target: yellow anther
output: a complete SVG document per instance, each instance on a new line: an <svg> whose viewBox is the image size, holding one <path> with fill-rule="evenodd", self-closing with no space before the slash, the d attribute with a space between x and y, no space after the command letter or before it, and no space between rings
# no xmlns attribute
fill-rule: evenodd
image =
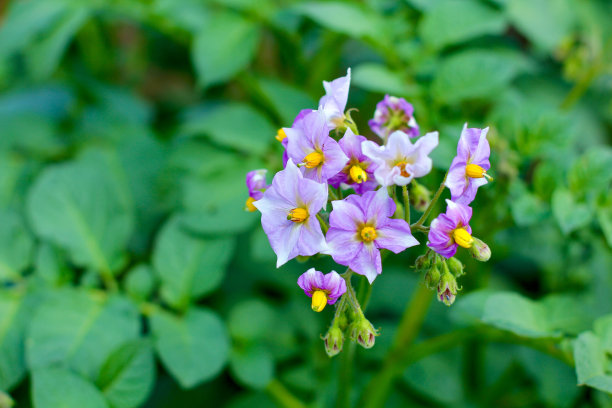
<svg viewBox="0 0 612 408"><path fill-rule="evenodd" d="M312 295L312 302L311 306L313 311L317 312L321 312L325 307L328 301L326 292L322 290L316 290Z"/></svg>
<svg viewBox="0 0 612 408"><path fill-rule="evenodd" d="M367 181L368 179L367 174L364 170L364 169L357 165L353 165L350 169L349 173L351 178L354 182L359 184Z"/></svg>
<svg viewBox="0 0 612 408"><path fill-rule="evenodd" d="M301 222L305 221L308 217L309 215L307 210L303 208L294 208L288 213L287 220L290 220L297 223L297 222Z"/></svg>
<svg viewBox="0 0 612 408"><path fill-rule="evenodd" d="M319 166L323 161L324 157L322 153L318 151L313 151L306 156L304 157L303 162L307 168L315 168Z"/></svg>
<svg viewBox="0 0 612 408"><path fill-rule="evenodd" d="M253 204L254 201L256 201L254 198L250 197L246 199L245 210L249 211L250 212L255 212L257 209Z"/></svg>
<svg viewBox="0 0 612 408"><path fill-rule="evenodd" d="M464 228L458 228L453 230L452 237L456 243L460 246L464 248L471 248L474 240L468 231Z"/></svg>
<svg viewBox="0 0 612 408"><path fill-rule="evenodd" d="M360 233L361 237L364 242L370 242L376 239L377 235L376 230L372 227L364 227L361 231Z"/></svg>
<svg viewBox="0 0 612 408"><path fill-rule="evenodd" d="M466 167L466 175L471 178L480 178L484 177L488 179L489 181L493 181L493 178L486 173L485 169L478 165L474 164L468 164Z"/></svg>
<svg viewBox="0 0 612 408"><path fill-rule="evenodd" d="M287 136L283 128L279 128L275 137L279 142L282 142Z"/></svg>
<svg viewBox="0 0 612 408"><path fill-rule="evenodd" d="M397 167L401 170L400 171L401 176L405 177L409 177L412 175L406 169L406 165L409 164L405 161L401 161L396 163L395 167Z"/></svg>

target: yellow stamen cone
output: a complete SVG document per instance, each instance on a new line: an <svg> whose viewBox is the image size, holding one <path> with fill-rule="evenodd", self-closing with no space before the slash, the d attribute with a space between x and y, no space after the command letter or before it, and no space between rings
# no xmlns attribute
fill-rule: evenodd
<svg viewBox="0 0 612 408"><path fill-rule="evenodd" d="M355 165L350 168L349 174L351 178L354 182L359 184L367 181L368 179L367 173L364 170L364 169L357 165Z"/></svg>
<svg viewBox="0 0 612 408"><path fill-rule="evenodd" d="M464 228L458 228L453 231L452 236L455 242L456 243L460 246L464 248L471 248L472 244L473 244L474 240L468 231Z"/></svg>
<svg viewBox="0 0 612 408"><path fill-rule="evenodd" d="M279 128L275 137L279 142L282 142L287 136L283 128Z"/></svg>
<svg viewBox="0 0 612 408"><path fill-rule="evenodd" d="M370 242L376 239L377 238L377 234L376 230L372 227L364 227L361 231L360 235L361 235L362 240L365 242Z"/></svg>
<svg viewBox="0 0 612 408"><path fill-rule="evenodd" d="M317 151L313 151L306 156L304 157L303 162L307 168L315 168L317 167L323 162L324 158L323 154Z"/></svg>
<svg viewBox="0 0 612 408"><path fill-rule="evenodd" d="M478 165L474 164L468 164L466 167L466 175L471 178L480 178L485 177L488 181L493 181L493 178L486 173L485 169Z"/></svg>
<svg viewBox="0 0 612 408"><path fill-rule="evenodd" d="M245 210L251 212L255 212L257 209L253 204L254 201L257 201L251 197L250 197L246 199Z"/></svg>
<svg viewBox="0 0 612 408"><path fill-rule="evenodd" d="M327 295L324 291L320 290L317 290L313 293L312 298L312 304L311 306L313 311L317 312L321 312L325 307L327 303L328 299L327 300Z"/></svg>
<svg viewBox="0 0 612 408"><path fill-rule="evenodd" d="M297 222L301 222L305 221L308 217L309 215L307 210L303 208L294 208L288 213L287 220L290 220L297 223Z"/></svg>

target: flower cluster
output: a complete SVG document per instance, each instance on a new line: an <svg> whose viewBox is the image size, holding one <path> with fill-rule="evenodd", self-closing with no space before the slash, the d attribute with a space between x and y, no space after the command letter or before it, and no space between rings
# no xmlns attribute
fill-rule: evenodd
<svg viewBox="0 0 612 408"><path fill-rule="evenodd" d="M471 235L470 219L473 211L468 205L474 199L477 189L491 179L488 174L490 149L486 137L488 128L483 130L464 127L454 159L445 179L432 200L428 189L417 181L432 171L432 160L429 156L439 143L439 132L429 132L420 137L420 129L416 121L414 107L404 99L387 95L377 106L373 118L367 123L374 134L369 138L359 133L347 107L351 75L349 68L346 76L324 83L325 95L321 97L317 109L303 109L296 117L291 126L279 129L276 136L283 149L283 169L276 173L270 185L266 184L266 170L255 170L248 173L246 179L249 196L245 207L250 211L260 210L262 226L277 257L277 268L298 256L330 256L336 263L348 267L342 275L332 271L326 274L311 268L299 277L298 284L311 299L311 309L319 313L328 305L336 305L336 311L330 328L324 339L326 351L331 356L340 352L346 335L352 340L367 348L372 347L378 332L366 318L351 283L353 273L364 276L370 285L383 272L383 258L390 252L397 254L420 244L412 233L416 231L428 234L427 253L417 259L417 269L424 272L426 286L438 291L439 299L450 306L459 288L455 279L463 273L463 266L454 256L458 247L468 248L477 259L486 260L491 255L486 244ZM440 214L427 228L424 224L446 185L452 194L445 214ZM414 209L423 213L418 221L410 225L411 204Z"/></svg>

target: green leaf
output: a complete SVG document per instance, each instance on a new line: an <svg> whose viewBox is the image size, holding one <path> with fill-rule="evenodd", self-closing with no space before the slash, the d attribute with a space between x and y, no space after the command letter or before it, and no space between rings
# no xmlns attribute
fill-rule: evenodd
<svg viewBox="0 0 612 408"><path fill-rule="evenodd" d="M42 368L33 371L32 380L32 395L34 406L36 408L107 408L108 406L102 395L91 383L63 368Z"/></svg>
<svg viewBox="0 0 612 408"><path fill-rule="evenodd" d="M119 265L128 239L132 231L134 220L130 200L125 198L122 188L113 176L112 171L97 161L81 161L47 167L36 181L29 194L27 206L29 217L37 234L67 250L76 264L94 269L104 274L108 274Z"/></svg>
<svg viewBox="0 0 612 408"><path fill-rule="evenodd" d="M462 400L463 396L461 380L461 356L457 349L429 356L412 364L404 371L402 378L413 388L442 404L446 405L450 405L458 403ZM439 392L442 388L445 392Z"/></svg>
<svg viewBox="0 0 612 408"><path fill-rule="evenodd" d="M230 312L228 319L228 325L231 336L236 339L246 341L255 341L260 340L273 330L273 325L276 318L275 312L273 308L265 302L255 299L250 299L242 301L234 306Z"/></svg>
<svg viewBox="0 0 612 408"><path fill-rule="evenodd" d="M31 264L33 255L34 243L33 239L30 233L27 229L19 213L10 210L0 211L0 242L0 282L5 280L18 279L23 271Z"/></svg>
<svg viewBox="0 0 612 408"><path fill-rule="evenodd" d="M258 78L257 83L260 89L260 96L265 99L279 116L282 121L284 126L290 126L299 112L303 109L316 107L316 102L307 94L298 88L272 78Z"/></svg>
<svg viewBox="0 0 612 408"><path fill-rule="evenodd" d="M574 357L576 364L576 372L579 385L585 384L588 380L605 374L605 367L606 357L599 338L594 333L589 331L581 334L574 342Z"/></svg>
<svg viewBox="0 0 612 408"><path fill-rule="evenodd" d="M124 286L127 293L134 299L143 300L147 299L152 293L155 288L156 280L152 268L148 265L144 264L140 264L131 269L128 273L124 281Z"/></svg>
<svg viewBox="0 0 612 408"><path fill-rule="evenodd" d="M160 233L156 242L153 257L153 264L161 283L161 294L163 299L175 308L185 309L190 301L211 292L219 286L225 274L225 269L234 250L234 237L227 238L205 239L194 235L185 230L179 223L177 218L170 219Z"/></svg>
<svg viewBox="0 0 612 408"><path fill-rule="evenodd" d="M498 293L489 297L486 302L482 319L484 322L498 328L511 331L521 336L530 337L551 337L559 334L554 332L549 327L546 311L540 304L514 293Z"/></svg>
<svg viewBox="0 0 612 408"><path fill-rule="evenodd" d="M598 146L590 149L573 162L568 175L568 179L570 190L578 196L594 199L600 193L605 193L609 191L612 180L612 149L602 146Z"/></svg>
<svg viewBox="0 0 612 408"><path fill-rule="evenodd" d="M259 155L264 153L273 141L277 143L275 139L276 129L265 117L249 105L237 103L229 103L204 112L195 111L188 115L188 119L181 130L188 135L205 134L218 144L236 149L251 155Z"/></svg>
<svg viewBox="0 0 612 408"><path fill-rule="evenodd" d="M25 356L23 351L25 330L30 317L28 308L24 297L15 296L8 292L4 291L0 291L0 389L8 391L22 379L26 372Z"/></svg>
<svg viewBox="0 0 612 408"><path fill-rule="evenodd" d="M203 382L211 379L221 371L227 361L229 352L229 340L226 329L221 319L212 311L200 308L191 308L184 316L178 317L164 311L159 310L150 317L151 328L155 342L155 347L165 367L183 388L191 388Z"/></svg>
<svg viewBox="0 0 612 408"><path fill-rule="evenodd" d="M232 374L237 381L249 387L257 389L264 389L272 379L274 374L274 364L273 357L266 347L259 345L252 345L240 350L233 350L230 359L230 369Z"/></svg>
<svg viewBox="0 0 612 408"><path fill-rule="evenodd" d="M354 68L352 75L352 81L357 86L370 91L381 93L388 93L397 96L404 97L413 96L418 92L418 88L414 84L409 84L401 74L390 70L384 65L376 63L363 63Z"/></svg>
<svg viewBox="0 0 612 408"><path fill-rule="evenodd" d="M573 196L570 191L562 187L557 187L552 197L552 211L563 233L566 235L577 229L585 226L589 224L592 218L591 212L589 208L586 204L576 203Z"/></svg>
<svg viewBox="0 0 612 408"><path fill-rule="evenodd" d="M226 81L248 65L255 54L259 41L259 28L257 24L243 18L236 14L223 12L212 16L205 24L195 37L192 50L192 56L200 85L208 86Z"/></svg>
<svg viewBox="0 0 612 408"><path fill-rule="evenodd" d="M112 408L136 408L143 404L153 389L155 378L156 370L152 346L149 341L142 339L125 344L111 354L103 366L96 383L110 404Z"/></svg>
<svg viewBox="0 0 612 408"><path fill-rule="evenodd" d="M491 99L497 97L519 72L527 68L527 63L520 53L471 49L456 53L442 60L439 65L438 71L432 84L432 92L437 100L450 104L467 99Z"/></svg>
<svg viewBox="0 0 612 408"><path fill-rule="evenodd" d="M607 206L598 207L597 212L597 219L607 241L609 246L612 247L612 205L608 204Z"/></svg>
<svg viewBox="0 0 612 408"><path fill-rule="evenodd" d="M55 364L62 364L91 379L95 379L102 365L113 351L122 344L138 337L140 326L138 311L130 302L123 298L114 296L107 299L101 298L92 293L70 289L52 291L38 309L31 322L26 345L26 354L29 367L35 369Z"/></svg>
<svg viewBox="0 0 612 408"><path fill-rule="evenodd" d="M504 31L506 24L504 16L499 12L479 2L471 0L459 2L452 0L438 2L425 13L419 28L420 34L425 44L433 49L440 49L446 46L460 43L481 36L489 34L500 34Z"/></svg>

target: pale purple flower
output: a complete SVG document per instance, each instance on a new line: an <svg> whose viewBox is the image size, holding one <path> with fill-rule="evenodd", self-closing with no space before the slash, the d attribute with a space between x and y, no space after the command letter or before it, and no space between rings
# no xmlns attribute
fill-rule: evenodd
<svg viewBox="0 0 612 408"><path fill-rule="evenodd" d="M382 186L399 185L401 186L406 185L416 178L424 176L430 172L432 167L432 161L428 156L431 152L438 144L438 132L430 132L420 138L413 145L410 139L409 135L401 131L397 131L391 134L386 145L380 146L372 141L366 141L362 143L362 151L368 157L378 166L374 173L377 180Z"/></svg>
<svg viewBox="0 0 612 408"><path fill-rule="evenodd" d="M277 257L277 268L289 260L299 255L310 256L328 249L316 214L326 205L328 195L327 186L305 178L290 158L287 164L286 168L275 175L272 184L265 192L262 199L256 201L252 204L262 213L262 226Z"/></svg>
<svg viewBox="0 0 612 408"><path fill-rule="evenodd" d="M385 95L384 99L377 104L374 116L368 123L373 132L386 141L388 136L395 131L400 130L408 134L411 138L418 137L419 133L419 127L413 115L415 110L412 105L404 99L392 96Z"/></svg>
<svg viewBox="0 0 612 408"><path fill-rule="evenodd" d="M331 129L333 129L341 125L345 117L344 113L345 111L348 98L351 76L351 69L348 67L346 76L338 78L330 82L323 81L323 85L325 89L326 93L319 101L319 108L325 115L328 124Z"/></svg>
<svg viewBox="0 0 612 408"><path fill-rule="evenodd" d="M389 218L395 213L396 206L393 200L388 195L386 187L376 191L365 192L362 196L352 195L343 200L332 202L333 210L330 215L330 227L326 236L330 250L330 254L337 263L347 266L357 273L366 276L371 284L382 271L381 259L379 248L386 248L395 253L401 252L407 248L418 244L417 240L412 236L409 224L402 219Z"/></svg>
<svg viewBox="0 0 612 408"><path fill-rule="evenodd" d="M376 167L370 158L366 157L362 152L361 143L367 140L364 136L357 135L348 127L344 136L338 142L344 153L348 156L349 160L345 167L337 174L328 180L329 184L336 188L343 186L343 188L353 188L357 194L363 194L364 192L374 190L378 184L375 179L373 173Z"/></svg>
<svg viewBox="0 0 612 408"><path fill-rule="evenodd" d="M467 205L473 201L476 195L478 187L487 183L487 179L486 170L490 170L490 164L489 160L490 152L490 147L486 138L489 128L482 129L474 128L467 128L467 124L465 124L460 137L457 148L457 154L452 162L447 176L445 185L450 189L451 194L451 198L454 202Z"/></svg>
<svg viewBox="0 0 612 408"><path fill-rule="evenodd" d="M298 278L298 284L309 297L313 297L313 293L317 291L321 291L325 292L328 304L332 305L345 293L347 289L345 280L335 271L325 274L312 268L311 268Z"/></svg>
<svg viewBox="0 0 612 408"><path fill-rule="evenodd" d="M246 176L246 184L249 192L249 196L255 200L259 200L263 197L263 193L268 187L266 180L267 169L259 169L248 172Z"/></svg>
<svg viewBox="0 0 612 408"><path fill-rule="evenodd" d="M313 111L306 114L301 118L295 122L294 127L290 128L284 128L288 141L287 148L287 152L289 156L294 162L299 164L305 177L323 183L343 169L349 159L344 153L337 142L329 136L329 128L326 122L325 116L322 111Z"/></svg>
<svg viewBox="0 0 612 408"><path fill-rule="evenodd" d="M463 204L459 204L447 199L447 208L445 214L440 214L431 224L428 236L428 241L427 246L439 254L447 258L451 258L455 255L458 246L469 248L473 242L471 235L472 231L469 222L472 216L472 208Z"/></svg>

